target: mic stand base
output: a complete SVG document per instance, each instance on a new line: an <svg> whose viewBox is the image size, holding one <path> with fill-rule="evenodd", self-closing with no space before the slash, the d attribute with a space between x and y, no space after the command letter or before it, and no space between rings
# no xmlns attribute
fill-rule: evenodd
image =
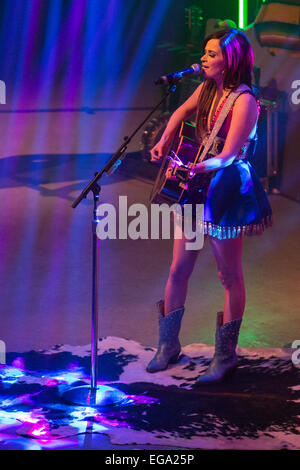
<svg viewBox="0 0 300 470"><path fill-rule="evenodd" d="M103 385L99 385L96 389L92 389L90 386L86 385L87 386L80 386L71 388L63 393L63 397L65 401L72 404L81 406L92 407L98 407L107 406L115 404L120 403L126 399L126 395L119 390L108 386Z"/></svg>

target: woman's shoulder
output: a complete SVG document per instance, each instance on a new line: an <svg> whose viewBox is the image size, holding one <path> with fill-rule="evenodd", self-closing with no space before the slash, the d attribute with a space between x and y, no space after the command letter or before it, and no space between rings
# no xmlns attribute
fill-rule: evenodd
<svg viewBox="0 0 300 470"><path fill-rule="evenodd" d="M232 109L236 106L257 106L258 109L259 107L259 100L257 96L257 93L253 89L246 85L241 88L245 88L240 91L239 95L236 99L233 105Z"/></svg>
<svg viewBox="0 0 300 470"><path fill-rule="evenodd" d="M241 84L235 91L239 93L239 96L245 95L249 95L253 97L256 101L258 98L258 93L255 87L251 87L246 84Z"/></svg>
<svg viewBox="0 0 300 470"><path fill-rule="evenodd" d="M258 118L260 114L260 106L259 101L255 95L255 94L250 92L250 90L242 93L238 96L233 105L230 111L230 119L234 116L237 121L242 120L244 115L251 116Z"/></svg>

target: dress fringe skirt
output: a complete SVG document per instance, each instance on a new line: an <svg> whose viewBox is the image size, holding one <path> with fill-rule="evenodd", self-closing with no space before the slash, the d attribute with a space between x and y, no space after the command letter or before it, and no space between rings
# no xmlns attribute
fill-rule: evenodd
<svg viewBox="0 0 300 470"><path fill-rule="evenodd" d="M202 220L195 220L197 229L206 235L220 239L233 239L248 236L261 235L265 229L272 226L273 222L272 210L267 195L263 188L258 176L248 160L235 160L232 164L213 173L206 188L201 187L201 174L197 176L192 189L185 200L182 204L192 204L193 208L193 218L195 218L195 204L204 204L204 216ZM199 186L197 186L197 179L199 177Z"/></svg>

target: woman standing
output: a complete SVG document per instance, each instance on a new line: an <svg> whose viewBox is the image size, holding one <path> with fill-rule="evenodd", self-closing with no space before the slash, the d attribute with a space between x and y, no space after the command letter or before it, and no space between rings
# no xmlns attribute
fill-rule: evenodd
<svg viewBox="0 0 300 470"><path fill-rule="evenodd" d="M151 161L156 161L165 156L181 122L189 118L196 113L196 132L200 141L212 131L222 109L232 93L239 92L216 137L224 143L220 153L195 165L195 181L203 172L210 176L205 199L197 199L197 192L193 191L185 203L204 203L204 233L209 239L217 264L219 277L224 287L224 311L217 313L216 341L214 357L207 371L198 380L199 384L215 383L220 381L237 367L236 347L245 306L245 290L242 267L242 246L244 236L261 234L266 227L272 225L272 211L268 200L257 175L247 160L247 149L256 132L256 128L259 112L259 106L251 87L251 76L254 62L252 49L246 36L240 31L234 29L217 32L205 39L204 46L204 54L201 59L204 81L184 104L173 113L160 140L151 151ZM148 373L166 369L169 363L177 362L181 350L179 334L189 280L196 262L198 251L185 249L186 239L183 232L182 239L174 239L173 258L165 291L164 301L158 302L159 318L159 344L157 353L147 367ZM172 177L172 167L168 172L168 177Z"/></svg>

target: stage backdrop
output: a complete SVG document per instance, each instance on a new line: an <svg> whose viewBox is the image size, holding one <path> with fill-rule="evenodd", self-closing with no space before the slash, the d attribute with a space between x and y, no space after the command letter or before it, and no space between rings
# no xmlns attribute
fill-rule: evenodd
<svg viewBox="0 0 300 470"><path fill-rule="evenodd" d="M119 146L120 140L131 131L146 114L147 108L154 105L161 96L161 89L152 83L155 78L177 67L188 65L184 46L188 40L186 10L191 1L154 0L59 0L2 0L0 4L0 79L6 83L6 105L1 105L0 111L7 114L0 117L10 121L5 145L2 141L2 153L10 154L18 151L13 142L16 136L28 144L34 140L34 152L42 153L46 143L36 137L31 125L30 138L19 122L21 118L36 117L33 113L55 112L55 120L61 142L51 149L54 153L66 151L107 152L112 152ZM229 6L219 1L215 3L221 17L237 16L237 5L231 1ZM66 123L71 112L77 113L80 118L77 124L79 132L71 132ZM204 6L203 23L209 12L208 6ZM139 149L139 136L133 144L133 149ZM200 62L197 55L192 62ZM18 117L11 116L14 112Z"/></svg>
<svg viewBox="0 0 300 470"><path fill-rule="evenodd" d="M205 29L206 20L211 17L238 21L238 2L201 2L162 0L65 0L2 0L0 6L0 78L6 85L6 104L0 104L1 157L20 154L113 152L120 144L124 135L128 135L143 118L148 110L161 96L161 88L153 86L153 79L162 74L200 61L201 49L191 48L191 35L188 26L186 9L192 4L199 5L201 18L198 35L201 42ZM252 26L247 33L255 50L257 67L261 67L261 85L268 86L272 81L279 90L288 96L287 134L280 150L282 157L282 192L300 200L296 182L298 174L295 148L299 146L297 127L299 120L299 104L294 87L300 79L299 59L284 49L280 55L276 55L276 49L263 46L259 40L257 31ZM277 8L265 3L259 17L260 25L272 21L282 26L284 20L289 21L289 1L276 2ZM294 27L299 27L299 0L292 2ZM259 4L253 0L249 3L250 21L254 12L259 13ZM140 134L133 142L129 150L138 150L140 145ZM46 138L49 134L57 136L50 141Z"/></svg>

